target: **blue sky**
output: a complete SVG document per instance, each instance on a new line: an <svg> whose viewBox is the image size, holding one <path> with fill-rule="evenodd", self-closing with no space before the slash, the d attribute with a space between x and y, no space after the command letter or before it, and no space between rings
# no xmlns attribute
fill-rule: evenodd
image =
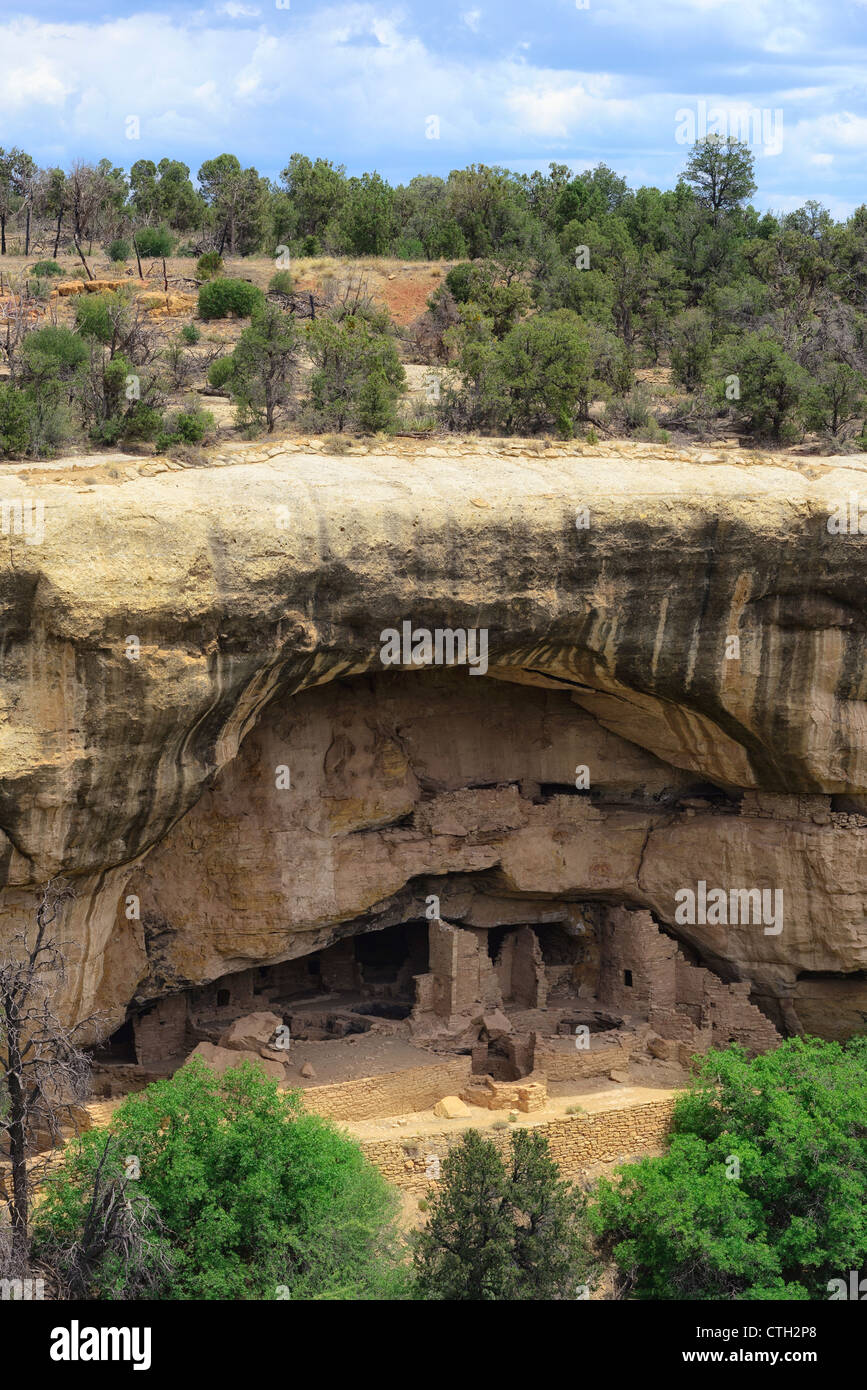
<svg viewBox="0 0 867 1390"><path fill-rule="evenodd" d="M765 112L765 139L752 124L760 207L784 212L813 196L843 217L867 199L867 0L587 0L587 9L570 0L415 0L402 4L283 0L218 0L207 7L128 0L32 0L25 12L12 0L0 0L0 145L21 145L43 164L106 156L127 168L136 158L180 157L196 172L202 160L226 149L275 178L294 150L343 162L352 174L375 168L394 182L479 161L529 172L554 160L580 170L604 159L633 184L672 185L687 156L685 111L699 132L702 109L710 128L731 128L748 111Z"/></svg>

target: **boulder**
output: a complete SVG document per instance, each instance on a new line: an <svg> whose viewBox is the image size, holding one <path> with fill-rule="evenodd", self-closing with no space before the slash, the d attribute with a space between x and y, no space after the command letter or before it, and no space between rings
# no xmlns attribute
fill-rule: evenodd
<svg viewBox="0 0 867 1390"><path fill-rule="evenodd" d="M286 1079L285 1066L268 1059L262 1059L257 1052L225 1048L208 1042L200 1042L189 1056L199 1056L208 1067L219 1075L247 1060L257 1065L270 1077L282 1082Z"/></svg>
<svg viewBox="0 0 867 1390"><path fill-rule="evenodd" d="M282 1017L270 1011L261 1011L245 1015L235 1020L220 1037L219 1045L230 1050L259 1052L261 1048L269 1045L278 1027L282 1026Z"/></svg>
<svg viewBox="0 0 867 1390"><path fill-rule="evenodd" d="M444 1118L460 1118L471 1114L469 1107L457 1096L445 1096L435 1104L433 1111L436 1116Z"/></svg>

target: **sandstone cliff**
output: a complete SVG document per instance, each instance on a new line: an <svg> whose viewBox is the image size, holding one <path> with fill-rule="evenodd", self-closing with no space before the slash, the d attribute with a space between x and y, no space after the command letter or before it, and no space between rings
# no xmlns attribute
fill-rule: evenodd
<svg viewBox="0 0 867 1390"><path fill-rule="evenodd" d="M867 670L867 534L828 531L827 518L861 492L867 514L867 460L761 458L623 448L618 455L556 448L534 453L486 444L335 457L290 445L244 450L197 470L123 460L2 470L0 733L1 934L8 938L31 913L38 885L62 872L77 891L66 920L71 968L65 1008L73 1017L104 1010L104 1032L122 1020L128 1005L227 973L304 954L348 933L418 916L434 891L447 918L479 926L549 919L597 901L647 908L725 979L746 980L777 1021L811 1031L862 1030L867 1016ZM416 628L487 630L489 670L383 667L380 633L408 621ZM697 884L785 891L783 929L676 922L675 894ZM15 502L44 505L44 535L17 533ZM577 767L587 767L588 794L575 795Z"/></svg>

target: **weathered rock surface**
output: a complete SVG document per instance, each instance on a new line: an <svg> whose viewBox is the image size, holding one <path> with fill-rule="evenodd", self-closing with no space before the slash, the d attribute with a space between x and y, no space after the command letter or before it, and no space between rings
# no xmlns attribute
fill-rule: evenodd
<svg viewBox="0 0 867 1390"><path fill-rule="evenodd" d="M78 894L65 919L71 965L65 1012L80 1017L103 1010L102 1033L121 1022L127 1006L234 971L307 953L349 933L423 915L426 894L439 893L444 917L472 926L580 917L580 904L606 900L649 909L726 979L742 979L814 1031L834 1031L838 998L850 1030L867 1021L867 665L867 534L829 532L827 518L867 488L866 460L703 461L671 451L646 459L451 453L415 458L274 455L266 461L132 477L54 467L3 469L4 543L0 552L0 937L30 918L38 885L62 872ZM407 621L415 628L487 629L489 671L382 668L381 633ZM751 925L676 924L675 893L701 880L712 886L785 890L785 924L777 936ZM16 533L5 504L44 503L44 538ZM589 769L589 794L575 795L578 767Z"/></svg>

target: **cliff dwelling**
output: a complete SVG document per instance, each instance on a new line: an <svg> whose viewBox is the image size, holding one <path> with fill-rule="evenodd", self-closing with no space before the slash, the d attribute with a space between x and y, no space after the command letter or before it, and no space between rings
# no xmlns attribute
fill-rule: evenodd
<svg viewBox="0 0 867 1390"><path fill-rule="evenodd" d="M92 1024L97 1094L114 1096L174 1070L194 1051L220 1066L249 1053L287 1085L313 1089L330 1114L420 1112L447 1094L518 1108L536 1105L545 1088L682 1080L691 1057L734 1040L755 1053L801 1031L842 1039L867 1027L865 669L862 633L849 603L854 549L823 549L821 597L809 565L826 484L771 464L750 468L748 506L722 465L636 459L626 493L613 463L573 456L532 465L473 460L473 503L455 500L455 473L389 459L359 460L350 502L341 460L278 457L243 464L244 509L237 506L240 464L200 471L196 506L176 528L172 509L124 512L127 542L155 572L145 590L124 567L97 615L73 553L91 534L83 519L27 559L50 577L33 594L62 591L64 604L42 603L38 661L23 638L8 641L6 678L19 712L15 771L5 803L3 932L31 913L36 884L59 872L75 884L66 921L71 969L63 1007ZM425 628L485 632L486 667L382 667L381 634L411 621ZM294 531L275 540L260 515L290 490L298 499ZM575 538L574 498L586 502L594 524ZM181 482L147 479L148 497L169 499ZM79 496L76 514L112 504L99 490ZM721 507L731 519L725 553L715 539ZM126 660L122 634L139 634L139 659ZM178 545L156 544L155 516ZM789 681L784 721L777 690ZM745 913L707 909L720 899Z"/></svg>

